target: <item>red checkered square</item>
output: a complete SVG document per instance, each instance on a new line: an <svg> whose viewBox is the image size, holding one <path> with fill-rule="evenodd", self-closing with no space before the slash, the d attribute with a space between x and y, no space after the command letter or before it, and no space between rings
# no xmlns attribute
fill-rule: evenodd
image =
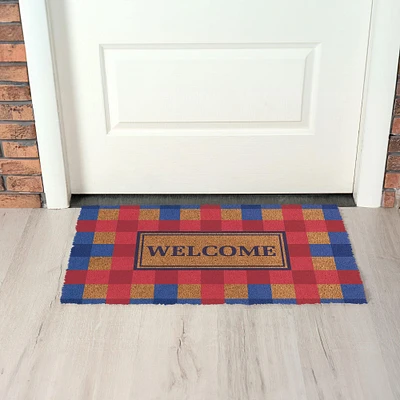
<svg viewBox="0 0 400 400"><path fill-rule="evenodd" d="M292 272L290 271L277 271L271 270L270 272L269 270L270 282L272 284L288 284L293 283L293 279Z"/></svg>
<svg viewBox="0 0 400 400"><path fill-rule="evenodd" d="M285 231L285 225L284 221L280 220L265 220L264 222L263 220L263 225L264 231Z"/></svg>
<svg viewBox="0 0 400 400"><path fill-rule="evenodd" d="M114 246L113 257L134 257L136 248L136 245L132 244L115 244Z"/></svg>
<svg viewBox="0 0 400 400"><path fill-rule="evenodd" d="M314 273L317 285L318 284L339 284L341 283L339 279L338 271L336 270L315 270Z"/></svg>
<svg viewBox="0 0 400 400"><path fill-rule="evenodd" d="M224 302L224 285L222 284L202 284L201 287L201 293L202 299L206 299L221 300Z"/></svg>
<svg viewBox="0 0 400 400"><path fill-rule="evenodd" d="M133 270L127 271L129 270L111 270L110 272L109 283L112 284L129 284L132 282L132 278Z"/></svg>
<svg viewBox="0 0 400 400"><path fill-rule="evenodd" d="M247 283L250 284L270 284L271 282L270 275L270 271L262 270L247 270Z"/></svg>
<svg viewBox="0 0 400 400"><path fill-rule="evenodd" d="M312 257L291 257L290 260L292 270L313 270L313 264Z"/></svg>
<svg viewBox="0 0 400 400"><path fill-rule="evenodd" d="M221 210L220 206L214 206L203 205L200 209L201 221L207 220L220 221L221 219Z"/></svg>
<svg viewBox="0 0 400 400"><path fill-rule="evenodd" d="M140 208L139 206L121 206L120 209L119 216L119 220L138 220L139 216L139 212Z"/></svg>
<svg viewBox="0 0 400 400"><path fill-rule="evenodd" d="M117 228L117 225L118 221L116 220L98 220L96 224L96 226L94 230L98 232L116 232Z"/></svg>
<svg viewBox="0 0 400 400"><path fill-rule="evenodd" d="M282 211L283 217L285 221L294 220L303 220L303 215L302 208L283 208L282 206Z"/></svg>
<svg viewBox="0 0 400 400"><path fill-rule="evenodd" d="M316 280L314 272L314 271L309 270L311 271L292 271L293 276L293 280L295 284L315 284Z"/></svg>
<svg viewBox="0 0 400 400"><path fill-rule="evenodd" d="M180 223L180 231L200 231L201 229L201 221L199 220L181 220Z"/></svg>
<svg viewBox="0 0 400 400"><path fill-rule="evenodd" d="M138 223L138 231L155 231L159 230L159 220L139 220Z"/></svg>
<svg viewBox="0 0 400 400"><path fill-rule="evenodd" d="M117 303L120 304L129 304L130 300L130 294L131 284L109 284L107 292L106 303L111 304Z"/></svg>
<svg viewBox="0 0 400 400"><path fill-rule="evenodd" d="M129 270L133 268L134 262L134 258L133 256L129 257L118 257L114 255L112 258L111 265L111 269L116 270Z"/></svg>
<svg viewBox="0 0 400 400"><path fill-rule="evenodd" d="M94 220L79 220L77 223L76 227L76 231L79 232L94 232L96 229L96 225L98 221Z"/></svg>
<svg viewBox="0 0 400 400"><path fill-rule="evenodd" d="M109 282L110 271L108 270L88 270L87 273L86 280L85 284L108 284Z"/></svg>
<svg viewBox="0 0 400 400"><path fill-rule="evenodd" d="M155 274L155 279L154 283L157 284L176 284L178 281L178 271L176 270L157 270Z"/></svg>
<svg viewBox="0 0 400 400"><path fill-rule="evenodd" d="M244 220L242 221L243 227L243 231L263 231L264 223L264 221L260 220Z"/></svg>
<svg viewBox="0 0 400 400"><path fill-rule="evenodd" d="M115 244L129 244L134 245L136 244L137 236L137 231L133 231L135 232L117 232L115 238Z"/></svg>
<svg viewBox="0 0 400 400"><path fill-rule="evenodd" d="M221 231L221 220L202 220L201 223L201 230L204 231Z"/></svg>
<svg viewBox="0 0 400 400"><path fill-rule="evenodd" d="M362 283L361 278L359 271L353 270L340 270L338 271L337 271L340 283L343 284L360 284Z"/></svg>
<svg viewBox="0 0 400 400"><path fill-rule="evenodd" d="M67 270L65 277L65 283L68 284L85 284L86 282L87 270Z"/></svg>
<svg viewBox="0 0 400 400"><path fill-rule="evenodd" d="M288 245L290 256L293 257L311 257L311 254L309 245L299 244L290 244Z"/></svg>
<svg viewBox="0 0 400 400"><path fill-rule="evenodd" d="M134 270L132 276L132 283L135 284L153 284L155 283L156 271L152 270L145 270L137 271L139 270Z"/></svg>
<svg viewBox="0 0 400 400"><path fill-rule="evenodd" d="M285 230L288 232L304 232L306 229L304 221L298 221L292 220L294 221L289 220L285 220L284 222Z"/></svg>
<svg viewBox="0 0 400 400"><path fill-rule="evenodd" d="M159 230L162 231L179 231L180 229L180 221L178 220L160 220L159 223Z"/></svg>
<svg viewBox="0 0 400 400"><path fill-rule="evenodd" d="M221 222L221 229L224 231L243 231L243 225L242 220L224 220L222 221Z"/></svg>
<svg viewBox="0 0 400 400"><path fill-rule="evenodd" d="M224 282L224 271L222 270L218 270L212 269L214 270L202 270L201 273L201 283L204 284L223 284Z"/></svg>
<svg viewBox="0 0 400 400"><path fill-rule="evenodd" d="M290 244L303 244L308 245L308 237L306 232L288 232L286 233L287 243Z"/></svg>
<svg viewBox="0 0 400 400"><path fill-rule="evenodd" d="M296 296L298 302L310 302L310 300L314 300L311 302L319 302L320 300L320 296L318 291L318 287L314 284L295 284L295 288Z"/></svg>
<svg viewBox="0 0 400 400"><path fill-rule="evenodd" d="M327 230L330 232L345 232L345 229L343 221L339 220L327 220L325 221L327 228Z"/></svg>
<svg viewBox="0 0 400 400"><path fill-rule="evenodd" d="M119 232L137 232L138 228L138 221L136 220L120 220L118 221L117 222L117 226L116 231Z"/></svg>
<svg viewBox="0 0 400 400"><path fill-rule="evenodd" d="M199 270L181 270L179 271L178 272L178 284L200 284L201 282L201 271Z"/></svg>
<svg viewBox="0 0 400 400"><path fill-rule="evenodd" d="M224 273L224 283L227 284L247 284L247 271L243 270L237 270L239 271L233 270L225 270Z"/></svg>

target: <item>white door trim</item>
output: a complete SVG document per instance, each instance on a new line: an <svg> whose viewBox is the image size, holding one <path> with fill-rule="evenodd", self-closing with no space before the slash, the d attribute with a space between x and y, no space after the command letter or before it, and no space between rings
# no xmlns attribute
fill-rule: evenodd
<svg viewBox="0 0 400 400"><path fill-rule="evenodd" d="M386 155L396 78L398 53L400 45L400 2L396 0L374 0L373 4L370 36L360 129L358 153L354 186L354 195L357 206L380 207ZM19 0L28 62L29 75L37 132L45 194L48 208L53 209L69 207L70 196L67 160L63 143L63 131L61 107L58 96L56 71L52 48L51 24L48 17L46 0Z"/></svg>
<svg viewBox="0 0 400 400"><path fill-rule="evenodd" d="M69 208L70 196L68 173L66 162L65 146L63 144L61 107L57 97L57 82L52 49L50 21L47 14L46 0L20 0L19 2L28 63L28 69L31 92L34 111L44 190L46 198L47 207L51 209Z"/></svg>

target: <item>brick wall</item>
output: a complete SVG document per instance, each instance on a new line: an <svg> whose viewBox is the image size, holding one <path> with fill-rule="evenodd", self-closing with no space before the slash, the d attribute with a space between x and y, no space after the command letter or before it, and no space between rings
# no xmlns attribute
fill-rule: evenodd
<svg viewBox="0 0 400 400"><path fill-rule="evenodd" d="M0 208L9 207L41 207L43 191L33 112L26 63L25 49L19 11L18 2L0 0Z"/></svg>
<svg viewBox="0 0 400 400"><path fill-rule="evenodd" d="M389 139L388 152L384 185L382 204L385 207L394 207L396 199L395 198L395 191L396 189L400 190L400 60L399 65L396 90L394 102L391 132Z"/></svg>

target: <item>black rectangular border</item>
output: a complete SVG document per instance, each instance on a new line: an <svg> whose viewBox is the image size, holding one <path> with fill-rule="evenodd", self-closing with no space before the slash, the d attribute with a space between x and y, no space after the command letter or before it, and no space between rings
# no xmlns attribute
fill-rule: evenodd
<svg viewBox="0 0 400 400"><path fill-rule="evenodd" d="M137 231L137 238L134 262L134 270L213 270L263 270L267 271L272 270L286 271L291 270L290 258L286 235L286 231L223 231L219 232L189 231ZM193 234L200 235L236 235L240 234L245 235L252 235L256 234L263 235L274 235L279 234L279 238L282 254L286 254L286 259L287 267L252 267L240 266L232 268L226 267L202 266L200 267L184 267L180 266L172 267L166 267L162 266L156 267L144 267L138 266L140 237L145 234L162 235L178 235ZM140 251L140 261L142 258L142 251Z"/></svg>

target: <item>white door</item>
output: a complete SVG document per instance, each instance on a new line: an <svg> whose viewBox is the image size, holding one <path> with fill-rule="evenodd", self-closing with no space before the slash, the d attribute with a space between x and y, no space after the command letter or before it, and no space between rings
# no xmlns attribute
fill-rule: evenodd
<svg viewBox="0 0 400 400"><path fill-rule="evenodd" d="M56 63L72 189L73 193L348 193L352 191L372 0L189 0L49 0Z"/></svg>

